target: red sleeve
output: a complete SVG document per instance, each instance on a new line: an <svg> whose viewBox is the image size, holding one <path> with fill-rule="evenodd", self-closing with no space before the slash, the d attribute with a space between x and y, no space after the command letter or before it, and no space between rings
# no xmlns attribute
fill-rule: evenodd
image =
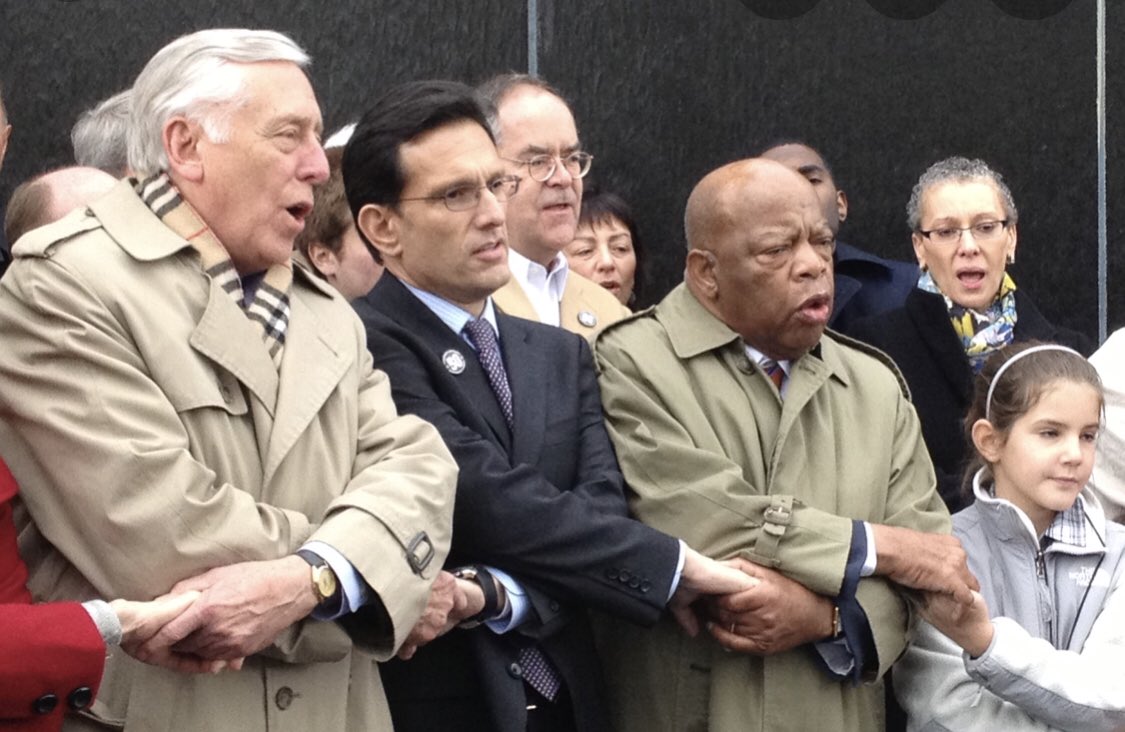
<svg viewBox="0 0 1125 732"><path fill-rule="evenodd" d="M92 619L80 604L67 602L38 605L0 604L0 694L0 719L15 719L45 716L36 713L37 702L43 705L46 694L55 695L54 713L60 717L67 709L87 707L98 691L105 660L105 645Z"/></svg>
<svg viewBox="0 0 1125 732"><path fill-rule="evenodd" d="M31 601L31 597L26 588L27 570L18 553L15 529L12 519L11 500L17 493L16 483L6 465L0 460L0 603L27 603Z"/></svg>

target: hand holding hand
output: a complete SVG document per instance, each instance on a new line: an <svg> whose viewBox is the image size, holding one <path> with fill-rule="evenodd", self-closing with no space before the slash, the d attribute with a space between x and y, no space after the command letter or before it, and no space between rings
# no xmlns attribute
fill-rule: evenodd
<svg viewBox="0 0 1125 732"><path fill-rule="evenodd" d="M699 620L691 607L701 596L730 594L750 588L757 584L758 580L736 568L709 558L685 545L685 560L679 584L668 606L674 617L689 635L693 637L698 634L700 627Z"/></svg>
<svg viewBox="0 0 1125 732"><path fill-rule="evenodd" d="M944 594L928 593L925 597L925 601L919 610L921 616L975 658L983 654L988 648L992 641L994 629L985 600L978 592L972 592L972 604L967 606Z"/></svg>
<svg viewBox="0 0 1125 732"><path fill-rule="evenodd" d="M711 600L708 604L712 621L708 626L710 633L727 649L738 652L767 655L783 652L807 643L819 641L832 636L834 608L831 601L814 593L795 581L775 571L737 557L727 563L758 579L758 584L744 591Z"/></svg>
<svg viewBox="0 0 1125 732"><path fill-rule="evenodd" d="M108 603L117 616L122 628L121 648L131 655L136 656L138 648L171 621L188 609L200 595L196 590L176 595L166 595L149 602L142 602L119 599ZM184 673L216 672L228 667L228 662L208 660L193 656L177 654L168 654L152 658L150 662ZM241 667L241 659L236 666Z"/></svg>
<svg viewBox="0 0 1125 732"><path fill-rule="evenodd" d="M201 595L185 612L168 623L154 636L139 647L136 654L143 661L159 663L173 653L214 660L236 661L264 649L287 627L307 616L316 606L317 598L312 588L309 565L296 555L276 560L247 562L215 568L198 576L178 583L172 590L172 595L197 590Z"/></svg>
<svg viewBox="0 0 1125 732"><path fill-rule="evenodd" d="M469 580L457 578L448 572L442 570L432 586L425 610L397 654L400 659L407 660L413 657L418 648L432 641L448 632L465 619L473 616L480 612L484 606L484 596L479 584Z"/></svg>
<svg viewBox="0 0 1125 732"><path fill-rule="evenodd" d="M871 524L877 555L876 573L909 588L950 595L958 602L967 606L973 602L972 593L980 589L979 583L968 569L967 556L959 540L950 535L925 533L900 527Z"/></svg>

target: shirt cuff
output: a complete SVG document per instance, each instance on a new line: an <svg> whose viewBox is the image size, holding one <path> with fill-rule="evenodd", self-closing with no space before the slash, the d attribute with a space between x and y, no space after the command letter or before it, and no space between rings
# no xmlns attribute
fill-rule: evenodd
<svg viewBox="0 0 1125 732"><path fill-rule="evenodd" d="M118 617L109 604L103 600L92 600L82 603L82 606L90 616L101 636L107 646L117 646L122 642L123 630Z"/></svg>
<svg viewBox="0 0 1125 732"><path fill-rule="evenodd" d="M505 589L507 596L507 605L503 612L497 617L486 621L485 625L496 634L504 634L522 625L528 618L531 611L531 603L519 582L506 573L489 565L488 570L492 575Z"/></svg>
<svg viewBox="0 0 1125 732"><path fill-rule="evenodd" d="M866 554L860 575L862 577L868 577L874 575L877 563L877 555L873 530L869 522L862 522L866 541Z"/></svg>
<svg viewBox="0 0 1125 732"><path fill-rule="evenodd" d="M353 613L369 602L371 595L370 589L360 574L345 557L331 546L320 541L310 541L300 548L314 553L325 561L336 576L341 592L340 604L335 607L317 607L312 614L313 619L329 621Z"/></svg>
<svg viewBox="0 0 1125 732"><path fill-rule="evenodd" d="M677 590L682 574L685 562L687 545L685 541L681 539L679 542L679 550L677 566L670 587L667 599L666 604L671 601Z"/></svg>

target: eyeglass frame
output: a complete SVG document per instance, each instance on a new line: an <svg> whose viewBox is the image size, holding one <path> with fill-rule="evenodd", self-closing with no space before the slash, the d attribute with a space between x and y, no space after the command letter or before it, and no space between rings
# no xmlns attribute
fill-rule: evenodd
<svg viewBox="0 0 1125 732"><path fill-rule="evenodd" d="M473 186L466 184L460 184L452 186L443 193L438 195L414 197L398 198L396 204L403 202L415 201L442 202L450 212L459 212L468 211L478 207L483 195L482 191L486 189L500 202L504 203L519 192L522 176L507 173L478 186ZM450 207L449 194L464 189L473 189L475 197L471 204L461 208ZM498 183L514 183L514 187L511 192L502 197L492 190L491 186Z"/></svg>
<svg viewBox="0 0 1125 732"><path fill-rule="evenodd" d="M979 221L967 227L941 226L926 230L918 229L916 232L932 242L952 245L960 242L965 232L970 230L970 232L978 226L989 224L999 224L1001 232L1007 229L1012 220L1008 219L991 220ZM958 230L958 235L956 239L944 242L934 240L931 235L935 232L946 229L951 230ZM976 233L972 234L974 241L992 241L991 237L980 238Z"/></svg>
<svg viewBox="0 0 1125 732"><path fill-rule="evenodd" d="M592 154L582 150L575 150L565 155L565 159L561 153L543 153L532 156L529 160L500 156L505 161L528 166L528 177L537 182L545 182L551 179L557 170L560 162L572 177L580 179L585 177L591 169L594 158ZM538 179L531 171L531 167L535 162L548 157L551 161L551 165L546 175ZM585 156L586 163L584 168L577 173L571 171L566 164L566 160L578 155Z"/></svg>

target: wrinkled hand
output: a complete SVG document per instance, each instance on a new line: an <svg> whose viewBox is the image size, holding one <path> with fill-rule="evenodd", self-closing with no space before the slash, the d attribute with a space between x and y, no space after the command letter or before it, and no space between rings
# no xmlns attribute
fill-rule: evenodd
<svg viewBox="0 0 1125 732"><path fill-rule="evenodd" d="M760 655L776 654L812 642L819 641L832 635L834 609L831 601L812 592L797 582L775 571L737 557L727 563L760 580L757 585L741 592L711 600L708 604L712 621L707 628L719 643L729 650Z"/></svg>
<svg viewBox="0 0 1125 732"><path fill-rule="evenodd" d="M963 604L944 594L927 593L919 610L921 616L975 658L983 654L991 644L994 630L987 605L982 595L972 592L973 602L969 605Z"/></svg>
<svg viewBox="0 0 1125 732"><path fill-rule="evenodd" d="M176 655L230 661L232 667L239 666L242 659L267 647L284 629L307 616L316 606L317 598L312 589L308 564L295 555L276 560L240 563L212 569L196 577L182 581L172 588L172 595L195 590L201 594L185 612L168 623L154 636L139 647L135 656L144 661L164 665Z"/></svg>
<svg viewBox="0 0 1125 732"><path fill-rule="evenodd" d="M137 656L137 649L169 622L180 615L192 605L199 596L200 592L192 591L177 595L166 595L149 602L141 602L119 599L108 603L122 626L121 648L131 655ZM161 665L176 671L187 673L214 673L228 666L227 661L212 661L190 656L176 654L166 658L157 659Z"/></svg>
<svg viewBox="0 0 1125 732"><path fill-rule="evenodd" d="M972 592L980 589L979 583L968 569L967 556L959 540L950 535L925 533L900 527L871 524L877 555L875 574L884 576L903 586L928 592L947 594L966 606L973 602Z"/></svg>
<svg viewBox="0 0 1125 732"><path fill-rule="evenodd" d="M679 623L690 636L695 637L700 631L700 622L692 606L703 595L723 595L738 592L754 586L758 580L735 568L709 558L685 545L685 560L679 584L667 607Z"/></svg>
<svg viewBox="0 0 1125 732"><path fill-rule="evenodd" d="M398 651L398 657L403 660L409 660L419 648L450 631L460 622L479 613L484 608L484 596L479 585L475 582L457 578L449 572L442 571L432 586L425 610Z"/></svg>

